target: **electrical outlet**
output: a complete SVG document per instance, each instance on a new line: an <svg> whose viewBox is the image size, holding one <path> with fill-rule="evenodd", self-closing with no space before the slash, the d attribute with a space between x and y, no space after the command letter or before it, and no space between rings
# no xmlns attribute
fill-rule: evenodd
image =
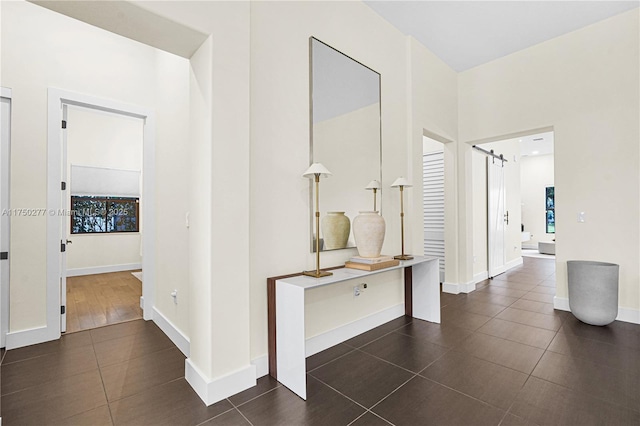
<svg viewBox="0 0 640 426"><path fill-rule="evenodd" d="M353 293L354 297L356 297L360 296L361 292L360 286L354 286L353 289Z"/></svg>

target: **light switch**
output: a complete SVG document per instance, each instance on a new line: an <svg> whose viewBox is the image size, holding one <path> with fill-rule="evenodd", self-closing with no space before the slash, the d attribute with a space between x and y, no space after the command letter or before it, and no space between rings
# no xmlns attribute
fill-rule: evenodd
<svg viewBox="0 0 640 426"><path fill-rule="evenodd" d="M586 222L585 221L585 212L579 212L577 215L577 222L582 223Z"/></svg>

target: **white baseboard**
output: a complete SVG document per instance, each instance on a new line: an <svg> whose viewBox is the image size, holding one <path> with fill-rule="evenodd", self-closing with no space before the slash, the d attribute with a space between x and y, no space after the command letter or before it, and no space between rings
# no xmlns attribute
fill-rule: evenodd
<svg viewBox="0 0 640 426"><path fill-rule="evenodd" d="M153 311L153 321L170 339L186 357L190 357L190 342L189 338L161 313L154 306Z"/></svg>
<svg viewBox="0 0 640 426"><path fill-rule="evenodd" d="M404 315L405 309L403 304L399 304L386 309L323 333L306 339L305 350L307 357L315 354L338 344L390 321Z"/></svg>
<svg viewBox="0 0 640 426"><path fill-rule="evenodd" d="M628 308L618 307L618 315L616 320L626 322L637 324L640 324L640 310L636 310Z"/></svg>
<svg viewBox="0 0 640 426"><path fill-rule="evenodd" d="M488 271L485 271L474 275L473 278L473 282L476 284L487 279L488 279Z"/></svg>
<svg viewBox="0 0 640 426"><path fill-rule="evenodd" d="M131 263L129 264L110 265L102 266L83 268L67 269L66 274L69 277L89 275L117 272L142 269L141 263Z"/></svg>
<svg viewBox="0 0 640 426"><path fill-rule="evenodd" d="M519 257L510 261L506 263L506 269L507 271L518 266L523 265L523 260L522 256L519 256Z"/></svg>
<svg viewBox="0 0 640 426"><path fill-rule="evenodd" d="M616 318L617 321L627 322L636 324L640 324L640 310L636 310L628 308L620 307L618 309L618 314ZM564 298L554 297L554 309L556 309L570 312L569 302L568 298Z"/></svg>
<svg viewBox="0 0 640 426"><path fill-rule="evenodd" d="M553 299L554 309L570 312L570 310L568 298L560 298L556 296L555 295Z"/></svg>
<svg viewBox="0 0 640 426"><path fill-rule="evenodd" d="M468 293L475 291L477 281L476 283L475 279L471 281L466 283L448 283L446 282L442 284L442 292L453 294Z"/></svg>
<svg viewBox="0 0 640 426"><path fill-rule="evenodd" d="M264 355L254 359L250 363L256 367L256 378L260 378L269 374L269 370L268 355Z"/></svg>
<svg viewBox="0 0 640 426"><path fill-rule="evenodd" d="M316 336L306 339L305 352L307 357L315 354L345 341L374 328L404 315L404 304L399 304L328 331ZM252 359L251 364L255 366L256 370L256 377L258 378L269 375L268 354Z"/></svg>
<svg viewBox="0 0 640 426"><path fill-rule="evenodd" d="M216 379L212 380L207 377L192 363L190 359L185 359L185 378L205 404L208 406L256 385L256 367L251 365Z"/></svg>
<svg viewBox="0 0 640 426"><path fill-rule="evenodd" d="M468 293L475 291L477 283L489 278L488 271L484 271L474 275L471 281L464 283L452 283L444 282L442 285L442 292L453 294ZM519 257L507 263L501 268L499 273L503 273L511 269L523 264L523 257Z"/></svg>
<svg viewBox="0 0 640 426"><path fill-rule="evenodd" d="M23 330L7 333L6 338L6 350L14 349L41 343L58 339L61 337L58 329L55 333L47 327L45 326Z"/></svg>

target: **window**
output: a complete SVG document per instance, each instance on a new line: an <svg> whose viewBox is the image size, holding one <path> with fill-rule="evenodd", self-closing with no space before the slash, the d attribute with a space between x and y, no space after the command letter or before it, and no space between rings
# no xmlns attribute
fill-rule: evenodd
<svg viewBox="0 0 640 426"><path fill-rule="evenodd" d="M545 201L546 203L546 233L555 233L555 202L554 187L546 187L545 191L546 191Z"/></svg>
<svg viewBox="0 0 640 426"><path fill-rule="evenodd" d="M72 211L71 220L71 234L97 233L134 232L139 232L139 198L114 197L92 196L71 196L71 207Z"/></svg>

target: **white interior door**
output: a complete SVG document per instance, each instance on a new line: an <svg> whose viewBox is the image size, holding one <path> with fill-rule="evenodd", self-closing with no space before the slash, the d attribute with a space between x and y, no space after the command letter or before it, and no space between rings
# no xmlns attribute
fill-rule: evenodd
<svg viewBox="0 0 640 426"><path fill-rule="evenodd" d="M488 239L488 274L490 278L502 273L506 270L505 230L505 221L508 220L506 213L506 204L505 183L503 162L488 156L487 161L487 217L488 221L487 225Z"/></svg>
<svg viewBox="0 0 640 426"><path fill-rule="evenodd" d="M61 305L60 330L63 334L66 331L67 283L67 266L66 251L67 247L70 242L67 238L67 231L69 216L62 214L60 217L61 251L60 256L60 297ZM61 173L61 202L60 204L64 210L68 204L68 199L67 156L67 105L63 103L62 108L63 123L61 127L61 140L62 150Z"/></svg>
<svg viewBox="0 0 640 426"><path fill-rule="evenodd" d="M444 282L445 260L445 245L444 232L445 228L444 201L444 150L423 155L423 208L424 214L423 218L424 232L424 255L436 257L440 259L439 266L439 278L441 283Z"/></svg>
<svg viewBox="0 0 640 426"><path fill-rule="evenodd" d="M0 138L0 211L2 211L0 218L0 347L6 347L6 336L9 330L9 261L8 256L9 252L10 234L10 216L7 212L9 211L10 152L10 133L11 103L10 92L3 88L1 100Z"/></svg>

